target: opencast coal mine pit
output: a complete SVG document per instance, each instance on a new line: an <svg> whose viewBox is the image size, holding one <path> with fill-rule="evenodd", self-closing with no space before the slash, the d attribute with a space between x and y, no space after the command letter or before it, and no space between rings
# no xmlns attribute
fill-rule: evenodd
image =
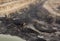
<svg viewBox="0 0 60 41"><path fill-rule="evenodd" d="M7 35L16 36L23 39L23 40L28 41L60 41L60 0L0 0L0 34Z"/></svg>

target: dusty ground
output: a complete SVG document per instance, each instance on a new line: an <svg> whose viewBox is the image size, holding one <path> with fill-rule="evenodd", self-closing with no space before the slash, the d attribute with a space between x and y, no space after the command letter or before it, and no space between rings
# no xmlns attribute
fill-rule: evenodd
<svg viewBox="0 0 60 41"><path fill-rule="evenodd" d="M9 34L15 36L17 36L27 41L60 41L60 18L59 20L60 16L60 5L59 0L52 0L54 1L50 0L21 0L23 1L19 0L15 0L11 1L6 1L6 3L1 4L0 7L0 15L1 13L0 17L1 15L0 19L1 23L0 21L0 33L3 34ZM4 16L6 17L3 17Z"/></svg>
<svg viewBox="0 0 60 41"><path fill-rule="evenodd" d="M29 4L34 4L36 0L12 0L14 1L7 0L9 1L2 0L1 3L3 2L3 4L0 4L0 10L1 16L8 15L11 13L13 13L17 11L18 11L23 8L28 7Z"/></svg>
<svg viewBox="0 0 60 41"><path fill-rule="evenodd" d="M57 8L60 7L60 0L49 0L45 2L44 6L48 11L54 15L59 16L60 16L60 9Z"/></svg>

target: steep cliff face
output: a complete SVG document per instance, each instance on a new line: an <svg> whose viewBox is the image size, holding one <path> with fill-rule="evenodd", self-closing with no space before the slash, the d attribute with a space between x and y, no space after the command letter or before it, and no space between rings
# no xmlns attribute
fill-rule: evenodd
<svg viewBox="0 0 60 41"><path fill-rule="evenodd" d="M54 3L52 2L56 2L55 1L49 0L21 0L23 1L19 0L16 0L6 3L0 5L1 9L0 7L0 13L1 15L0 16L3 16L1 17L0 18L0 22L1 20L0 25L0 34L8 34L21 37L21 38L26 40L27 41L60 41L59 37L60 39L60 19L58 18L60 18L59 14L60 16L59 11L59 10L56 10L58 6L58 9L59 9L59 1L57 5L53 5L56 4L57 4L57 3L52 4Z"/></svg>

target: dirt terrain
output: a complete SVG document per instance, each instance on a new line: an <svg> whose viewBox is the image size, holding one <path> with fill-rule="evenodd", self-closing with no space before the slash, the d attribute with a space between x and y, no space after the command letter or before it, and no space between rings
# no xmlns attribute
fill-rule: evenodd
<svg viewBox="0 0 60 41"><path fill-rule="evenodd" d="M60 16L60 8L59 10L60 4L60 0L49 0L45 2L44 6L51 14L55 15Z"/></svg>
<svg viewBox="0 0 60 41"><path fill-rule="evenodd" d="M21 0L23 1L19 0L13 0L9 1L11 0L5 1L4 0L0 2L3 4L0 4L0 34L5 34L3 35L7 34L6 35L8 34L13 36L17 36L27 41L60 41L60 2L59 4L60 1L58 0L52 0L54 1L50 0Z"/></svg>
<svg viewBox="0 0 60 41"><path fill-rule="evenodd" d="M29 4L34 4L36 0L10 0L12 1L8 0L8 1L3 0L0 2L4 4L0 4L0 11L1 15L0 16L9 15L11 13L13 13L20 10L21 9L26 8L24 7L28 7Z"/></svg>

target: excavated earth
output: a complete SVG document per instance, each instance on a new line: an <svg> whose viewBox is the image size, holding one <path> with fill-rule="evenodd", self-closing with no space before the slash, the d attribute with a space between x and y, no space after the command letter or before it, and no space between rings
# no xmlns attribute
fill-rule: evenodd
<svg viewBox="0 0 60 41"><path fill-rule="evenodd" d="M0 0L0 34L8 35L17 36L27 41L60 41L60 0Z"/></svg>

